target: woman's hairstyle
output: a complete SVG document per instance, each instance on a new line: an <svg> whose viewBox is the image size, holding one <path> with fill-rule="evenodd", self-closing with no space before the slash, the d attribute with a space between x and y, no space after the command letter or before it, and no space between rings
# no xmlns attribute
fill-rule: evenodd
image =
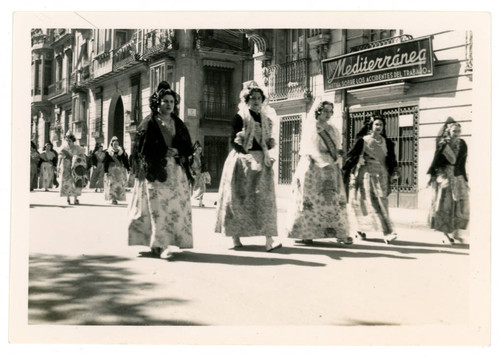
<svg viewBox="0 0 500 356"><path fill-rule="evenodd" d="M447 134L448 127L457 122L450 116L451 117L448 117L443 125L440 129L437 135L436 139L439 140L439 139Z"/></svg>
<svg viewBox="0 0 500 356"><path fill-rule="evenodd" d="M151 95L149 101L150 108L153 113L156 114L159 112L159 108L161 104L161 100L167 95L171 95L174 99L174 113L178 114L177 113L175 108L176 108L180 101L180 97L176 92L171 89L160 88L160 84L159 86L159 90Z"/></svg>
<svg viewBox="0 0 500 356"><path fill-rule="evenodd" d="M266 98L263 91L260 88L257 82L250 80L251 81L244 82L242 91L240 93L240 101L246 103L244 104L248 104L250 97L254 92L258 92L261 94L263 103Z"/></svg>
<svg viewBox="0 0 500 356"><path fill-rule="evenodd" d="M72 132L73 131L68 131L65 136L65 139L69 139L73 142L77 141L76 140L76 138Z"/></svg>
<svg viewBox="0 0 500 356"><path fill-rule="evenodd" d="M117 137L115 136L113 136L110 141L110 145L114 144L112 143L116 141L119 143L119 141Z"/></svg>
<svg viewBox="0 0 500 356"><path fill-rule="evenodd" d="M102 148L102 144L100 143L96 143L93 151L94 153L98 151L101 146Z"/></svg>
<svg viewBox="0 0 500 356"><path fill-rule="evenodd" d="M48 148L46 147L50 145L50 149L51 149L53 148L53 144L49 141L47 141L44 146L44 149Z"/></svg>
<svg viewBox="0 0 500 356"><path fill-rule="evenodd" d="M332 102L328 101L321 101L316 108L315 111L314 110L316 120L317 120L319 116L320 116L324 109L326 105L328 105L332 106L332 111L334 107L334 106Z"/></svg>
<svg viewBox="0 0 500 356"><path fill-rule="evenodd" d="M256 92L260 93L261 97L262 97L262 101L263 103L266 98L266 97L262 89L258 88L252 88L247 91L249 92L245 94L244 93L243 98L244 101L247 105L250 100L251 95Z"/></svg>
<svg viewBox="0 0 500 356"><path fill-rule="evenodd" d="M373 130L373 125L376 120L382 121L383 125L383 128L381 134L384 137L386 137L386 123L385 119L382 115L378 114L375 114L370 117L369 125L369 129L372 130Z"/></svg>

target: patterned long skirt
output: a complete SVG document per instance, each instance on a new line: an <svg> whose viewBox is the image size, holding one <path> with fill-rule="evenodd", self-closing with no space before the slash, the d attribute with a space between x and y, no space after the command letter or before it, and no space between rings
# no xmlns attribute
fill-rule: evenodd
<svg viewBox="0 0 500 356"><path fill-rule="evenodd" d="M98 162L96 167L93 168L92 175L90 181L90 188L104 188L104 165L102 162Z"/></svg>
<svg viewBox="0 0 500 356"><path fill-rule="evenodd" d="M64 159L62 166L60 178L60 196L74 196L74 197L82 195L82 187L75 186L75 181L73 176L72 167L72 161L69 159Z"/></svg>
<svg viewBox="0 0 500 356"><path fill-rule="evenodd" d="M108 168L108 174L104 178L104 193L105 200L126 201L126 187L127 177L126 169L122 165L111 162Z"/></svg>
<svg viewBox="0 0 500 356"><path fill-rule="evenodd" d="M384 167L374 164L368 164L360 167L351 185L349 195L349 200L355 216L357 224L357 230L362 232L369 231L382 231L385 236L393 232L392 223L389 216L388 204L389 182L388 174Z"/></svg>
<svg viewBox="0 0 500 356"><path fill-rule="evenodd" d="M322 168L318 167L308 156L303 156L300 160L297 166L292 183L293 206L288 210L287 233L289 238L313 240L311 239L334 238L342 239L349 236L349 225L346 204L345 191L339 166L334 164L331 176L325 177L321 172Z"/></svg>
<svg viewBox="0 0 500 356"><path fill-rule="evenodd" d="M128 208L129 234L128 244L132 246L136 245L165 248L171 245L181 248L193 248L192 223L192 216L190 198L190 187L184 170L176 163L174 158L169 157L166 164L167 182L149 182L145 180L135 180L131 201Z"/></svg>
<svg viewBox="0 0 500 356"><path fill-rule="evenodd" d="M449 166L445 169L440 169L437 175L437 179L430 184L433 192L433 196L431 210L429 216L429 224L432 229L446 233L452 233L458 229L466 229L469 221L470 208L469 203L468 185L463 176L454 176L454 166Z"/></svg>
<svg viewBox="0 0 500 356"><path fill-rule="evenodd" d="M46 189L52 188L53 184L54 172L54 166L49 162L43 162L41 165L41 188Z"/></svg>
<svg viewBox="0 0 500 356"><path fill-rule="evenodd" d="M242 154L232 150L226 159L222 173L217 206L215 232L223 233L227 236L247 237L252 236L277 236L277 211L273 172L272 167L266 167L263 161L264 156L262 151L252 151L248 154Z"/></svg>

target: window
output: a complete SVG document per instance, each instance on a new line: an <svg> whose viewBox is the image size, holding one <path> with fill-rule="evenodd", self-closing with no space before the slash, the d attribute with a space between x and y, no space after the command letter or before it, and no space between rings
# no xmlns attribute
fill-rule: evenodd
<svg viewBox="0 0 500 356"><path fill-rule="evenodd" d="M131 123L138 124L142 120L141 99L141 86L140 75L139 75L132 78L131 81L132 106Z"/></svg>
<svg viewBox="0 0 500 356"><path fill-rule="evenodd" d="M230 91L232 80L232 70L216 68L205 67L204 74L203 103L203 108L204 118L213 119L229 119L229 117L232 113L232 108L230 104Z"/></svg>
<svg viewBox="0 0 500 356"><path fill-rule="evenodd" d="M290 116L282 117L280 121L280 137L279 160L279 171L278 184L291 184L293 175L299 159L300 140L301 132L301 115Z"/></svg>
<svg viewBox="0 0 500 356"><path fill-rule="evenodd" d="M127 41L127 32L122 30L116 30L115 35L115 39L114 48L117 49L121 48Z"/></svg>
<svg viewBox="0 0 500 356"><path fill-rule="evenodd" d="M305 39L306 29L292 29L287 31L286 38L286 55L285 62L290 62L299 60L307 57L306 46L306 37Z"/></svg>

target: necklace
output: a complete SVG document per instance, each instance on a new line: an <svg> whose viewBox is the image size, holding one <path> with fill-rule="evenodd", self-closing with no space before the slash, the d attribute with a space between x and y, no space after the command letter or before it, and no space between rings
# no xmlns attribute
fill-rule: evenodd
<svg viewBox="0 0 500 356"><path fill-rule="evenodd" d="M378 140L375 136L372 136L374 141L378 144L381 145L383 144L384 140L382 136L379 136Z"/></svg>

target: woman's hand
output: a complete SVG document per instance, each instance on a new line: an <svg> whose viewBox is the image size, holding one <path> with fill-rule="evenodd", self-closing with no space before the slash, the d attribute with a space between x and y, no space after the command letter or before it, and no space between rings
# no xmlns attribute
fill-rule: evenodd
<svg viewBox="0 0 500 356"><path fill-rule="evenodd" d="M168 148L167 153L167 157L174 157L178 156L178 150L175 148Z"/></svg>

